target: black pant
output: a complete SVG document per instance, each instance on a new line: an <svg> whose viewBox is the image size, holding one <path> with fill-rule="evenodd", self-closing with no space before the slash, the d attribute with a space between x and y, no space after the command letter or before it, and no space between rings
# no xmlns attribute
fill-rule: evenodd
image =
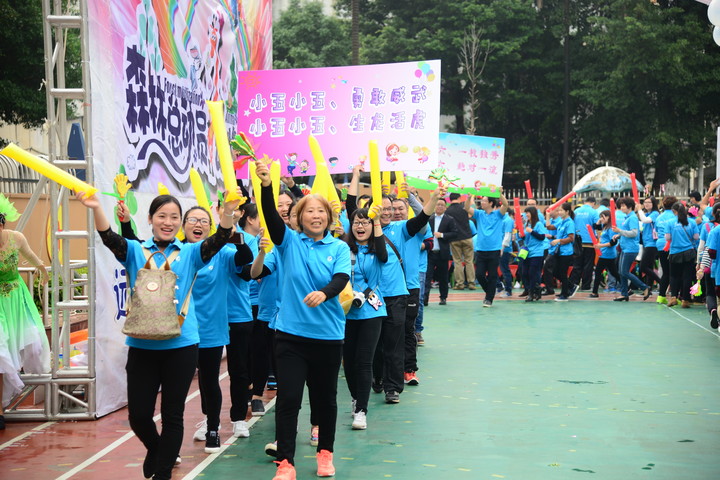
<svg viewBox="0 0 720 480"><path fill-rule="evenodd" d="M543 283L544 283L547 294L553 294L555 289L555 277L556 279L555 273L557 269L557 264L558 264L556 255L549 255L545 258L544 262L542 274Z"/></svg>
<svg viewBox="0 0 720 480"><path fill-rule="evenodd" d="M275 371L273 347L274 330L269 328L269 322L258 320L254 320L253 325L251 347L252 353L251 372L253 389L252 394L258 396L263 396L271 365L274 372Z"/></svg>
<svg viewBox="0 0 720 480"><path fill-rule="evenodd" d="M448 281L449 259L443 259L439 251L434 251L432 250L428 252L428 262L425 280L424 302L427 303L429 298L429 294L433 277L434 275L436 277L439 284L440 299L446 299L448 294Z"/></svg>
<svg viewBox="0 0 720 480"><path fill-rule="evenodd" d="M670 289L672 297L678 297L683 300L687 301L691 301L691 295L689 291L694 279L695 269L695 261L687 261L689 262L674 263L670 263Z"/></svg>
<svg viewBox="0 0 720 480"><path fill-rule="evenodd" d="M277 367L276 377L278 385L276 416L277 461L287 460L293 465L296 443L298 414L302 404L303 393L306 382L311 398L311 407L314 417L313 422L319 426L319 443L316 451L327 450L333 453L337 416L337 387L338 375L342 357L342 343L298 341L278 332L275 338L275 347Z"/></svg>
<svg viewBox="0 0 720 480"><path fill-rule="evenodd" d="M345 328L345 341L343 347L343 362L346 381L352 398L356 400L356 412L362 411L367 413L372 379L372 363L379 338L384 317L377 317L363 320L347 320Z"/></svg>
<svg viewBox="0 0 720 480"><path fill-rule="evenodd" d="M165 350L151 350L129 347L126 368L128 404L128 415L130 427L149 452L155 454L157 459L154 478L162 480L170 479L173 466L180 450L184 431L183 422L185 402L198 362L198 348L196 344L187 347ZM162 388L161 403L162 431L158 433L153 417L158 393Z"/></svg>
<svg viewBox="0 0 720 480"><path fill-rule="evenodd" d="M668 257L669 255L668 251L663 250L658 252L658 257L662 270L662 276L659 283L659 291L658 295L664 297L666 296L670 281L670 266Z"/></svg>
<svg viewBox="0 0 720 480"><path fill-rule="evenodd" d="M597 264L595 268L595 278L592 292L595 294L598 294L600 284L602 280L602 273L606 271L615 278L620 279L619 275L616 260L615 258L610 259L606 258L599 258Z"/></svg>
<svg viewBox="0 0 720 480"><path fill-rule="evenodd" d="M703 291L705 294L705 302L709 313L712 313L713 310L717 310L717 301L716 288L714 279L710 275L710 273L706 273L703 278Z"/></svg>
<svg viewBox="0 0 720 480"><path fill-rule="evenodd" d="M580 240L577 240L581 246L580 253L574 257L573 270L570 277L570 282L575 285L581 285L582 290L589 290L591 286L593 271L595 264L595 248L591 245L583 245Z"/></svg>
<svg viewBox="0 0 720 480"><path fill-rule="evenodd" d="M523 274L524 286L530 296L534 294L539 294L540 287L541 273L544 258L540 255L535 257L529 257L524 260L524 267Z"/></svg>
<svg viewBox="0 0 720 480"><path fill-rule="evenodd" d="M417 338L415 335L415 322L417 318L419 310L419 288L409 289L409 293L407 300L404 334L405 343L404 344L404 372L414 372L418 370L417 361Z"/></svg>
<svg viewBox="0 0 720 480"><path fill-rule="evenodd" d="M373 376L377 379L382 379L384 391L389 392L394 391L399 393L403 391L404 385L404 335L407 301L407 295L384 297L388 316L383 318L380 336L373 361Z"/></svg>
<svg viewBox="0 0 720 480"><path fill-rule="evenodd" d="M561 283L561 295L565 297L569 297L571 293L570 288L571 283L568 276L568 270L573 262L573 255L567 255L565 256L557 256L555 272L555 276Z"/></svg>
<svg viewBox="0 0 720 480"><path fill-rule="evenodd" d="M641 277L644 276L644 282L652 288L653 282L660 284L661 280L655 272L654 269L655 262L658 252L656 247L644 247L639 269L640 268Z"/></svg>
<svg viewBox="0 0 720 480"><path fill-rule="evenodd" d="M220 423L220 414L222 406L222 392L219 382L220 365L222 360L223 345L219 347L203 348L199 348L198 353L198 381L201 399L201 405L202 413L206 415L207 419L207 431L217 431Z"/></svg>
<svg viewBox="0 0 720 480"><path fill-rule="evenodd" d="M501 272L503 277L498 281L497 286L498 289L504 288L506 293L512 293L512 273L509 265L512 259L512 256L510 252L503 252L500 257L499 263Z"/></svg>
<svg viewBox="0 0 720 480"><path fill-rule="evenodd" d="M230 381L230 392L231 402L230 417L233 422L245 420L247 415L247 408L250 397L249 384L250 386L250 370L249 366L250 352L250 344L253 326L253 322L243 322L239 323L229 323L230 342L227 346L227 364Z"/></svg>
<svg viewBox="0 0 720 480"><path fill-rule="evenodd" d="M478 282L485 292L485 299L492 302L495 296L498 276L498 270L500 259L500 250L494 251L475 251L475 267L476 277Z"/></svg>

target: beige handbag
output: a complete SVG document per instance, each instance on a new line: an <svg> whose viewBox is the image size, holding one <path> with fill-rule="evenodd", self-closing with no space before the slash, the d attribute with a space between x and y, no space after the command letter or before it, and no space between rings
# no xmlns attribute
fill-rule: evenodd
<svg viewBox="0 0 720 480"><path fill-rule="evenodd" d="M143 248L147 260L143 268L138 270L134 288L132 290L126 319L122 332L132 338L151 340L166 340L180 336L195 279L184 301L180 314L177 313L176 305L178 301L175 296L177 275L170 267L170 263L177 257L180 251L175 251L166 257L163 252L157 251L151 254L149 250ZM166 258L162 268L157 268L152 258L155 254L159 254Z"/></svg>

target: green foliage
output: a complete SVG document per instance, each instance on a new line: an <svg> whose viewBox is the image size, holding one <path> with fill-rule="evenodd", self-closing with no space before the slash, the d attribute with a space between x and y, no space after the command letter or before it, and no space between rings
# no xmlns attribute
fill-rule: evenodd
<svg viewBox="0 0 720 480"><path fill-rule="evenodd" d="M322 11L322 4L318 2L311 2L300 4L299 0L293 0L290 6L273 25L273 65L275 69L298 68L303 68L350 65L350 46L349 27L348 23L337 18L325 16Z"/></svg>

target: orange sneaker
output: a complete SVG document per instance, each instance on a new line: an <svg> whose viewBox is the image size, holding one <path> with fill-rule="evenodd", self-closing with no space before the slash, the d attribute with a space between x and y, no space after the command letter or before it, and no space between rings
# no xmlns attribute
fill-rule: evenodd
<svg viewBox="0 0 720 480"><path fill-rule="evenodd" d="M296 472L294 466L287 461L286 459L281 462L274 462L278 464L275 476L274 476L273 480L296 480Z"/></svg>
<svg viewBox="0 0 720 480"><path fill-rule="evenodd" d="M404 383L410 385L414 386L419 385L419 380L415 372L405 372L404 375Z"/></svg>
<svg viewBox="0 0 720 480"><path fill-rule="evenodd" d="M333 453L327 450L322 450L317 453L317 466L318 464L317 475L319 477L331 477L335 475L335 469L332 462L333 457Z"/></svg>

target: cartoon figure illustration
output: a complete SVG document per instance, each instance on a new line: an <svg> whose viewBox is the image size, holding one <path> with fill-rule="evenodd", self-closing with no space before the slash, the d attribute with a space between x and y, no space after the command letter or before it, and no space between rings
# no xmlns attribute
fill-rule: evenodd
<svg viewBox="0 0 720 480"><path fill-rule="evenodd" d="M335 156L328 158L328 162L330 166L331 167L335 167L339 160L338 157L333 157Z"/></svg>
<svg viewBox="0 0 720 480"><path fill-rule="evenodd" d="M202 77L209 99L216 101L227 97L227 87L223 78L224 74L224 66L220 57L220 52L223 45L222 40L223 29L225 21L223 14L221 10L217 10L212 16L208 30L209 43L205 55L205 59L206 65Z"/></svg>
<svg viewBox="0 0 720 480"><path fill-rule="evenodd" d="M305 159L303 159L300 163L300 172L301 174L305 174L308 172L309 168L309 162Z"/></svg>
<svg viewBox="0 0 720 480"><path fill-rule="evenodd" d="M189 45L188 52L191 62L189 74L191 82L191 90L194 91L198 88L198 78L202 76L204 67L198 44L194 39Z"/></svg>
<svg viewBox="0 0 720 480"><path fill-rule="evenodd" d="M400 147L396 144L392 143L386 146L386 160L389 162L393 163L398 161L397 155L398 155L400 151Z"/></svg>
<svg viewBox="0 0 720 480"><path fill-rule="evenodd" d="M485 185L484 182L480 181L481 180L476 180L474 183L474 185L475 189L479 190Z"/></svg>
<svg viewBox="0 0 720 480"><path fill-rule="evenodd" d="M414 147L413 151L418 155L418 159L417 157L418 162L422 164L428 161L430 153L430 150L426 147Z"/></svg>
<svg viewBox="0 0 720 480"><path fill-rule="evenodd" d="M287 171L289 176L293 176L294 171L297 166L297 153L290 153L285 156L287 161Z"/></svg>

